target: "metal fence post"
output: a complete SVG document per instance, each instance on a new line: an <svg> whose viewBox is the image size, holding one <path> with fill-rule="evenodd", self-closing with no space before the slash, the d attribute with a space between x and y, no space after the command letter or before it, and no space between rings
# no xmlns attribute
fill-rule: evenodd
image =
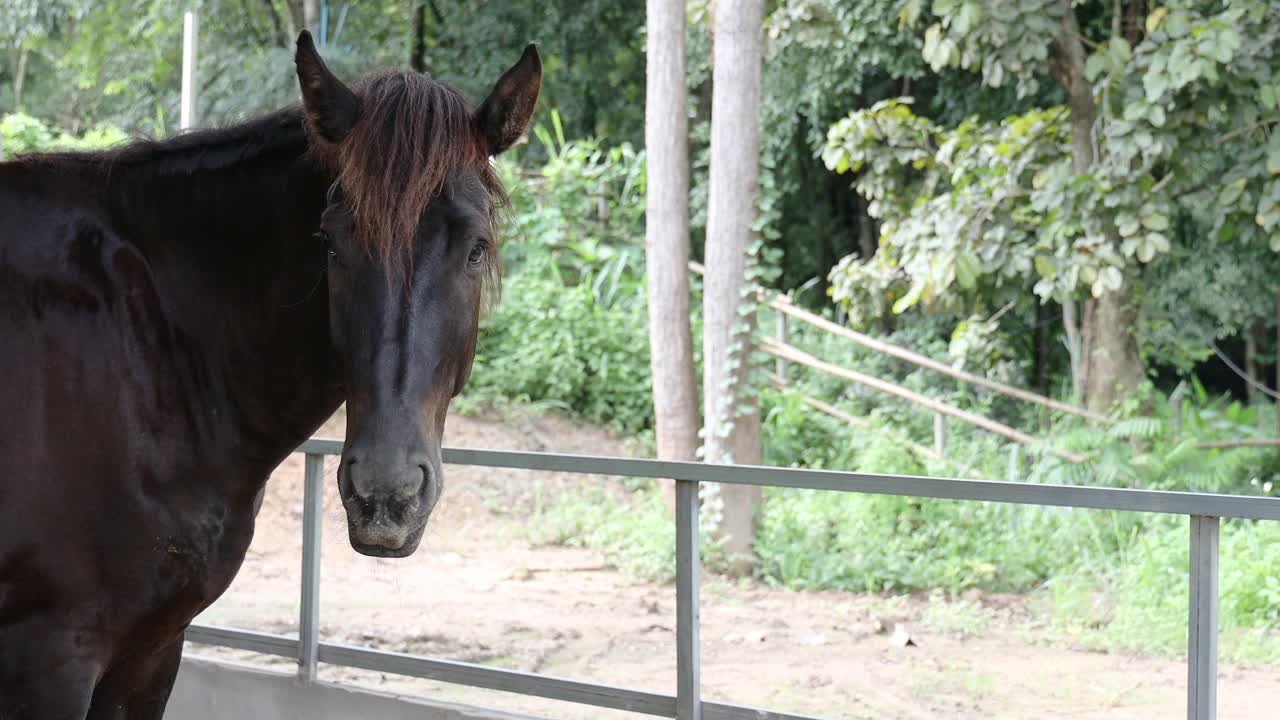
<svg viewBox="0 0 1280 720"><path fill-rule="evenodd" d="M324 455L308 453L305 458L301 600L299 624L299 642L298 673L303 682L310 683L316 681L319 637L319 596L321 537L323 514L323 501Z"/></svg>
<svg viewBox="0 0 1280 720"><path fill-rule="evenodd" d="M676 720L701 720L700 676L699 583L700 560L699 543L699 482L679 480L677 484L676 511L677 533L676 561L677 609L677 679Z"/></svg>
<svg viewBox="0 0 1280 720"><path fill-rule="evenodd" d="M1214 720L1216 716L1216 683L1218 638L1219 518L1210 516L1192 515L1190 519L1190 574L1188 681L1188 695L1187 716L1189 720Z"/></svg>
<svg viewBox="0 0 1280 720"><path fill-rule="evenodd" d="M940 413L934 413L934 450L940 458L946 457L947 443L947 417Z"/></svg>
<svg viewBox="0 0 1280 720"><path fill-rule="evenodd" d="M1020 446L1016 444L1012 444L1009 449L1008 470L1008 482L1018 482L1020 471L1020 457L1019 459Z"/></svg>

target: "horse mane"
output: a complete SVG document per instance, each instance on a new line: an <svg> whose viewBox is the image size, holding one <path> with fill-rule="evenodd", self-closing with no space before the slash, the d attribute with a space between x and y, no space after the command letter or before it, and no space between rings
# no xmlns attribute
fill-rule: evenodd
<svg viewBox="0 0 1280 720"><path fill-rule="evenodd" d="M312 134L310 152L336 172L339 184L351 211L357 240L371 256L378 257L390 267L397 257L408 258L422 214L450 176L468 170L475 172L494 201L490 222L494 226L499 210L509 202L489 157L487 143L473 121L472 111L460 91L421 72L387 71L368 76L351 86L360 101L360 112L354 125L340 142L334 145Z"/></svg>
<svg viewBox="0 0 1280 720"><path fill-rule="evenodd" d="M451 175L468 170L474 171L493 200L489 223L496 243L499 214L510 202L489 158L487 143L472 119L472 111L460 91L421 72L388 70L366 76L350 86L361 102L358 119L340 143L331 143L313 133L299 104L224 126L192 130L161 140L138 138L117 147L95 151L57 151L27 154L14 159L14 163L60 167L96 167L109 176L115 166L127 166L160 176L223 169L305 143L310 158L336 177L352 213L356 239L370 257L381 261L389 270L411 259L415 233L423 212ZM488 253L485 270L485 306L492 304L499 286L500 265L497 251Z"/></svg>

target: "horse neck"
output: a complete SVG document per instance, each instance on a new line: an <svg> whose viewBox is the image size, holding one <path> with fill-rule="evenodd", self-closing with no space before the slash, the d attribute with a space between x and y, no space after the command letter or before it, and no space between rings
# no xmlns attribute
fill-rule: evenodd
<svg viewBox="0 0 1280 720"><path fill-rule="evenodd" d="M197 365L189 389L192 415L221 416L199 432L205 451L239 458L258 474L272 468L335 411L341 401L330 343L324 247L315 238L330 178L306 156L306 142L298 115L295 132L284 131L267 142L250 132L251 149L243 136L209 133L207 147L194 137L176 158L161 156L155 163L113 167L108 187L117 224L148 259L166 315L186 356L184 360Z"/></svg>

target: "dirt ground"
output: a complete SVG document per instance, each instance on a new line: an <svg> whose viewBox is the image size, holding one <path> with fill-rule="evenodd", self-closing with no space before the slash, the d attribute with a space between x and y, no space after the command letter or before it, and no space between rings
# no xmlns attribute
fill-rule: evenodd
<svg viewBox="0 0 1280 720"><path fill-rule="evenodd" d="M703 698L840 720L937 718L1106 718L1142 720L1185 717L1186 668L1181 660L1089 652L1054 641L1039 630L1025 599L1015 596L972 596L958 603L840 593L803 593L704 575L702 598ZM675 692L674 588L629 579L586 550L532 545L522 530L538 498L583 481L574 475L448 466L446 488L419 551L406 560L361 557L348 546L344 517L333 480L336 459L330 458L326 488L321 611L322 639L669 693ZM300 571L302 458L294 455L272 478L245 565L229 591L197 621L296 634ZM627 444L597 429L557 418L470 418L450 416L446 445L625 455ZM321 666L321 677L391 691L522 712L551 720L638 718L643 716L434 682ZM1219 718L1230 719L1274 717L1280 698L1278 669L1222 666L1218 680ZM253 661L285 669L289 661L191 645L187 653ZM320 434L341 438L341 417L337 417ZM908 631L913 644L902 646L893 639L899 625Z"/></svg>

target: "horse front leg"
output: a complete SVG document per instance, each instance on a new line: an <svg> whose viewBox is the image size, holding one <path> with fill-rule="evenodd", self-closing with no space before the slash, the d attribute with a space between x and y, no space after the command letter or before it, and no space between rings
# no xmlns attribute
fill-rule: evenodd
<svg viewBox="0 0 1280 720"><path fill-rule="evenodd" d="M118 664L103 679L95 690L86 720L162 720L169 697L176 678L182 656L183 640L181 636L173 644L155 653Z"/></svg>
<svg viewBox="0 0 1280 720"><path fill-rule="evenodd" d="M83 637L63 630L60 623L45 622L35 618L29 618L10 625L0 624L0 720L85 720L99 669L96 659L87 654Z"/></svg>

